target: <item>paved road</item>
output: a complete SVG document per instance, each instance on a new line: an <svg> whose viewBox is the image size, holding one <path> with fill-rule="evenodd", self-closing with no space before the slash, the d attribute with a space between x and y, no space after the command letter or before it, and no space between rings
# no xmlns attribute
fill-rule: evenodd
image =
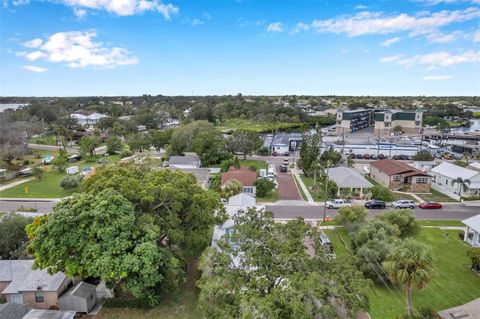
<svg viewBox="0 0 480 319"><path fill-rule="evenodd" d="M38 212L45 213L51 213L53 210L53 208L58 201L59 200L53 200L49 199L33 201L25 200L14 200L2 199L0 202L0 211L4 212L5 211L15 211L19 209L23 206L25 208L37 208Z"/></svg>
<svg viewBox="0 0 480 319"><path fill-rule="evenodd" d="M461 220L475 215L480 214L480 207L449 205L439 210L423 210L419 208L414 209L415 214L418 219L456 220ZM266 210L272 211L277 219L291 219L297 217L302 217L305 219L319 219L323 218L323 206L306 206L308 205L296 206L286 204L280 205L274 205L266 206ZM374 210L369 210L369 214L368 217L372 218L386 210L382 210L376 209ZM333 217L337 214L338 210L333 210L327 209L327 215Z"/></svg>

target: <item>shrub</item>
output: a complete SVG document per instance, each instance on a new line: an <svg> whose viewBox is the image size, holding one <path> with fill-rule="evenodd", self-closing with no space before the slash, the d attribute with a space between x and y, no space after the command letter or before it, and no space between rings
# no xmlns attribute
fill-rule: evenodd
<svg viewBox="0 0 480 319"><path fill-rule="evenodd" d="M417 222L413 213L410 209L406 209L401 211L395 210L391 210L377 216L378 219L388 222L393 225L397 226L400 232L400 237L403 238L413 236L419 233L421 228Z"/></svg>
<svg viewBox="0 0 480 319"><path fill-rule="evenodd" d="M381 185L376 185L371 188L372 198L379 200L381 200L386 202L393 201L393 195L391 191L386 187Z"/></svg>
<svg viewBox="0 0 480 319"><path fill-rule="evenodd" d="M475 196L463 197L462 195L462 200L467 201L471 201L480 200L480 196Z"/></svg>
<svg viewBox="0 0 480 319"><path fill-rule="evenodd" d="M423 150L419 152L413 157L414 160L419 161L429 161L433 160L433 158L431 154L428 150Z"/></svg>
<svg viewBox="0 0 480 319"><path fill-rule="evenodd" d="M30 161L28 160L24 160L23 163L23 165L29 165L30 163Z"/></svg>
<svg viewBox="0 0 480 319"><path fill-rule="evenodd" d="M239 181L235 179L230 179L225 185L222 192L223 197L227 199L242 192L243 190L243 184Z"/></svg>
<svg viewBox="0 0 480 319"><path fill-rule="evenodd" d="M253 164L252 163L249 167L250 170L255 171L257 170L257 166L256 166Z"/></svg>
<svg viewBox="0 0 480 319"><path fill-rule="evenodd" d="M266 179L257 179L255 183L256 189L256 193L258 197L263 197L274 188L275 184L271 181Z"/></svg>
<svg viewBox="0 0 480 319"><path fill-rule="evenodd" d="M81 177L79 176L68 175L61 180L60 185L62 188L66 190L70 190L78 188L80 185L80 183Z"/></svg>
<svg viewBox="0 0 480 319"><path fill-rule="evenodd" d="M465 234L464 231L459 231L458 234L458 236L460 240L464 240L465 236L464 238Z"/></svg>
<svg viewBox="0 0 480 319"><path fill-rule="evenodd" d="M231 159L227 159L229 160L225 160L221 162L220 167L221 172L227 172L232 165L233 167L233 160Z"/></svg>
<svg viewBox="0 0 480 319"><path fill-rule="evenodd" d="M365 222L368 212L366 208L360 205L354 205L350 207L344 207L340 208L338 213L334 220L336 224L345 226L349 232L351 231L353 225L358 224Z"/></svg>
<svg viewBox="0 0 480 319"><path fill-rule="evenodd" d="M270 155L270 152L268 147L261 147L256 153L261 156L266 156Z"/></svg>

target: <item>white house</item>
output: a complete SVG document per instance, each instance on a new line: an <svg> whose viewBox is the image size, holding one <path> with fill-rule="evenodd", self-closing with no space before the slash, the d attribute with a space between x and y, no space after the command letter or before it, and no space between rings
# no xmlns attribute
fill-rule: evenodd
<svg viewBox="0 0 480 319"><path fill-rule="evenodd" d="M464 240L472 246L475 247L480 247L480 214L479 214L462 221L467 227L466 228Z"/></svg>
<svg viewBox="0 0 480 319"><path fill-rule="evenodd" d="M71 114L71 117L76 119L80 125L85 126L95 125L99 120L109 116L99 113L95 113L88 115L86 115L78 113L75 113Z"/></svg>
<svg viewBox="0 0 480 319"><path fill-rule="evenodd" d="M459 199L459 195L460 185L457 183L452 183L455 179L460 178L471 182L463 188L460 195L465 197L472 196L476 196L480 195L480 172L466 168L461 167L444 161L443 163L433 168L429 173L432 177L431 187L436 190L441 192L453 198Z"/></svg>

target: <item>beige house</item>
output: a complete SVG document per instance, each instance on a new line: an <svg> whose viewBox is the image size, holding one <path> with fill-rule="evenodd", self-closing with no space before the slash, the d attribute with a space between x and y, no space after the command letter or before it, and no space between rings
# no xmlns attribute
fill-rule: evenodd
<svg viewBox="0 0 480 319"><path fill-rule="evenodd" d="M412 166L395 160L383 159L385 160L380 160L371 162L370 171L370 177L379 183L393 190L401 190L419 193L430 192L432 177L424 172Z"/></svg>
<svg viewBox="0 0 480 319"><path fill-rule="evenodd" d="M0 297L10 303L22 304L31 308L42 309L58 309L58 298L67 288L72 281L60 272L50 276L47 271L41 270L32 270L33 260L0 260Z"/></svg>

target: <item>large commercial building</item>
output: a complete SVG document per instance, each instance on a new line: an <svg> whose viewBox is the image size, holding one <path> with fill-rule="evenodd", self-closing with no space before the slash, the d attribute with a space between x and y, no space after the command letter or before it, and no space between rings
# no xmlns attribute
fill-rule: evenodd
<svg viewBox="0 0 480 319"><path fill-rule="evenodd" d="M363 109L357 110L337 110L336 129L338 135L346 135L366 128L373 127L375 135L385 136L393 133L395 127L401 127L403 133L410 135L415 135L420 134L422 128L423 114L422 110L411 111L395 110L385 110Z"/></svg>

